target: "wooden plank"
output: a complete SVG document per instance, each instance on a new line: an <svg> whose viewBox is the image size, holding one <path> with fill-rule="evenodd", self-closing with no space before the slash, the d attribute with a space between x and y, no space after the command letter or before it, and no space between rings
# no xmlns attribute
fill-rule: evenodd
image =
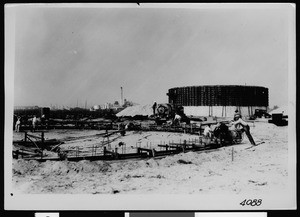
<svg viewBox="0 0 300 217"><path fill-rule="evenodd" d="M40 139L41 141L42 137L40 136L38 136L30 134L27 133L27 136L37 139Z"/></svg>
<svg viewBox="0 0 300 217"><path fill-rule="evenodd" d="M172 144L168 145L158 145L156 146L161 147L174 148L178 148L178 146L172 145L173 144L174 144L173 142Z"/></svg>
<svg viewBox="0 0 300 217"><path fill-rule="evenodd" d="M189 143L191 144L187 143L186 144L180 143L172 143L169 145L177 146L175 145L184 146L193 146L196 144Z"/></svg>
<svg viewBox="0 0 300 217"><path fill-rule="evenodd" d="M152 149L142 148L139 147L138 149L141 151L153 152L152 151Z"/></svg>

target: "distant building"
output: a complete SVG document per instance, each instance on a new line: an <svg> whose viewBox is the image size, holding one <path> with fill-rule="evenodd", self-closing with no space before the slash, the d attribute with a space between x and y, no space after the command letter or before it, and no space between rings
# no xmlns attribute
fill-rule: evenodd
<svg viewBox="0 0 300 217"><path fill-rule="evenodd" d="M39 109L39 106L14 106L14 110L32 110Z"/></svg>

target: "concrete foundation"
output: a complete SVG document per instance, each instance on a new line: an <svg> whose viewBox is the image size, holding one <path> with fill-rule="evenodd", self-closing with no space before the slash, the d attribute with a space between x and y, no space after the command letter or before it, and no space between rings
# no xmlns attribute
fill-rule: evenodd
<svg viewBox="0 0 300 217"><path fill-rule="evenodd" d="M233 117L236 109L238 109L243 117L248 117L254 114L255 113L255 109L267 109L267 107L251 106L243 106L239 107L235 106L184 106L184 113L188 116L207 116L226 117Z"/></svg>

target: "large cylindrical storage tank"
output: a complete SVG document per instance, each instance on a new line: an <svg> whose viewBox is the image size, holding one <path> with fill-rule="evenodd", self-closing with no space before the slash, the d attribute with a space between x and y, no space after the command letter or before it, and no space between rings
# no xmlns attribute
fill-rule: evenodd
<svg viewBox="0 0 300 217"><path fill-rule="evenodd" d="M169 102L175 106L183 106L186 115L201 116L233 117L235 109L239 109L243 116L248 116L253 115L256 109L260 109L267 110L269 103L268 92L268 88L257 86L228 85L206 85L204 86L199 86L177 87L169 89L167 94L169 98Z"/></svg>

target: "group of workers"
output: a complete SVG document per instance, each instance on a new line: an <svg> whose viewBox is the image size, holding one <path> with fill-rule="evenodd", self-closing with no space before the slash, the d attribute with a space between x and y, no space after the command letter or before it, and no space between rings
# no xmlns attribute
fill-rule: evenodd
<svg viewBox="0 0 300 217"><path fill-rule="evenodd" d="M229 122L229 127L233 127L233 129L236 129L241 130L245 133L249 140L252 145L256 145L256 144L251 134L250 133L250 128L248 124L242 119L241 113L237 110L236 110L234 115L233 122L232 120L230 124ZM216 129L222 126L226 127L228 129L222 130L221 131L221 132L227 130L227 134L229 132L228 128L225 124L219 123L215 125L214 126L213 130L210 124L206 125L206 126L204 129L203 135L207 138L213 138L215 130ZM232 138L233 137L229 138L231 141L232 143Z"/></svg>
<svg viewBox="0 0 300 217"><path fill-rule="evenodd" d="M230 127L234 127L236 129L244 131L249 140L252 145L256 145L254 140L250 133L250 128L248 124L242 119L242 116L238 109L236 109L235 112L233 120L229 125ZM212 138L213 134L213 130L210 125L207 125L204 130L203 135L209 138ZM171 121L173 121L173 125L179 125L179 124L182 120L181 114L175 113L174 119ZM153 111L153 115L157 114L156 113L157 104L155 100L152 106ZM213 128L220 127L221 123L216 124Z"/></svg>
<svg viewBox="0 0 300 217"><path fill-rule="evenodd" d="M17 120L15 124L15 132L20 132L21 121L21 117L19 116L18 115ZM32 119L32 131L35 132L38 121L37 117L36 116L35 114ZM41 119L43 122L43 118L46 116L42 116Z"/></svg>

